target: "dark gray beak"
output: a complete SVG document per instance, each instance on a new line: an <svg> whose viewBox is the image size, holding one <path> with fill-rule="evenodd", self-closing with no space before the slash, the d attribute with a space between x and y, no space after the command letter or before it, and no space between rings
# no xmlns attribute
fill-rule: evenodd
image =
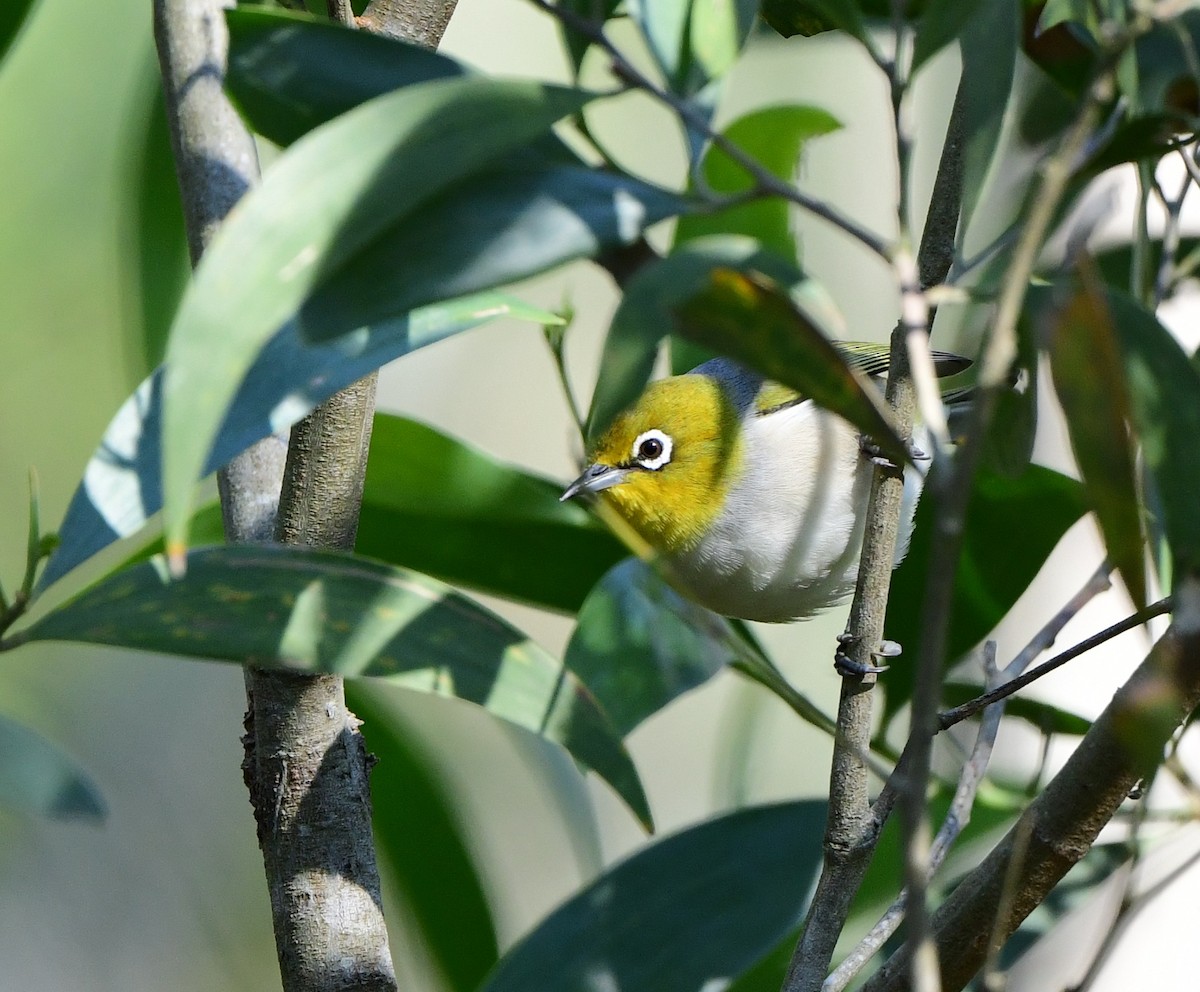
<svg viewBox="0 0 1200 992"><path fill-rule="evenodd" d="M619 484L625 480L629 473L629 469L599 464L594 464L587 467L580 477L570 484L561 496L559 501L565 501L583 493L596 493Z"/></svg>

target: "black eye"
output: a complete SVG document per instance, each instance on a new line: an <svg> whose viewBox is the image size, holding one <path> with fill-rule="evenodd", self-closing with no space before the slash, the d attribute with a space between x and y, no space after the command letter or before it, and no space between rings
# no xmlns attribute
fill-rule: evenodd
<svg viewBox="0 0 1200 992"><path fill-rule="evenodd" d="M642 441L639 447L638 454L639 458L648 461L652 461L658 458L662 455L664 448L663 442L658 437L649 437Z"/></svg>

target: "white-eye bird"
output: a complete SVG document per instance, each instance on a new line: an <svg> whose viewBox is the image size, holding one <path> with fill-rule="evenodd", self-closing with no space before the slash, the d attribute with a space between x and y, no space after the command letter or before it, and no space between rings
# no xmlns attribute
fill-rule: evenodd
<svg viewBox="0 0 1200 992"><path fill-rule="evenodd" d="M767 380L727 359L717 358L685 374L656 381L598 437L587 453L588 466L561 498L596 493L664 559L670 580L686 595L717 613L742 619L779 622L805 618L836 604L854 592L873 465L854 426L789 388ZM905 472L905 492L896 563L906 554L924 473L909 467ZM880 345L841 343L839 347L850 364L871 376L886 372L888 351ZM955 355L936 353L940 374L951 374L971 364ZM920 428L914 435L915 448L929 450Z"/></svg>

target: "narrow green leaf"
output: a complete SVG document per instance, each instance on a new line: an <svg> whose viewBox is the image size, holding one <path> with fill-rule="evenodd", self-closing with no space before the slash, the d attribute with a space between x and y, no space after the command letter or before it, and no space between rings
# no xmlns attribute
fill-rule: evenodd
<svg viewBox="0 0 1200 992"><path fill-rule="evenodd" d="M1007 0L979 0L974 18L969 19L961 36L964 131L964 165L963 200L959 231L966 232L987 179L997 147L1014 79L1021 15L1020 6Z"/></svg>
<svg viewBox="0 0 1200 992"><path fill-rule="evenodd" d="M819 864L826 803L808 800L779 805L752 807L710 820L652 845L602 875L592 885L557 909L503 958L480 992L566 992L600 987L625 992L689 992L717 986L748 967L798 922Z"/></svg>
<svg viewBox="0 0 1200 992"><path fill-rule="evenodd" d="M564 662L594 693L623 737L647 718L684 693L703 683L739 656L729 641L730 633L726 622L674 592L647 564L636 558L627 558L611 569L590 593L579 612L577 624L566 649Z"/></svg>
<svg viewBox="0 0 1200 992"><path fill-rule="evenodd" d="M261 351L237 391L200 478L227 463L238 452L273 433L285 430L326 398L384 364L407 353L504 315L541 324L556 320L555 315L500 293L487 293L418 309L400 319L367 328L322 346L302 341L293 322L286 324ZM114 541L137 533L162 506L161 456L162 368L141 383L118 411L90 459L60 529L61 545L46 566L39 587L50 585Z"/></svg>
<svg viewBox="0 0 1200 992"><path fill-rule="evenodd" d="M1028 587L1066 531L1087 509L1082 485L1048 468L1031 465L1023 475L1013 480L987 470L979 471L968 506L964 545L955 580L946 657L950 665L985 638ZM918 506L914 533L907 557L894 573L885 622L885 636L900 643L907 653L918 651L922 602L933 540L933 500L923 500ZM885 723L911 699L913 665L895 664L880 683L885 692Z"/></svg>
<svg viewBox="0 0 1200 992"><path fill-rule="evenodd" d="M620 543L580 505L560 502L562 484L529 475L417 422L385 414L376 414L356 546L357 552L490 593L573 614L597 580L627 553Z"/></svg>
<svg viewBox="0 0 1200 992"><path fill-rule="evenodd" d="M671 89L677 93L684 93L686 88L685 82L689 73L689 58L686 45L688 21L693 0L639 0L630 7L630 13L640 29L651 53Z"/></svg>
<svg viewBox="0 0 1200 992"><path fill-rule="evenodd" d="M1047 344L1055 390L1065 414L1072 447L1084 483L1086 496L1102 532L1109 560L1119 572L1137 608L1146 605L1145 548L1141 528L1133 443L1128 433L1129 403L1116 333L1096 275L1089 268L1078 288L1052 315Z"/></svg>
<svg viewBox="0 0 1200 992"><path fill-rule="evenodd" d="M1124 293L1109 289L1106 302L1121 348L1132 417L1145 465L1150 472L1163 515L1163 523L1174 561L1176 574L1200 569L1200 513L1196 513L1196 496L1200 491L1200 449L1196 446L1200 433L1200 374L1179 345L1157 318Z"/></svg>
<svg viewBox="0 0 1200 992"><path fill-rule="evenodd" d="M305 672L327 672L350 676L383 676L404 687L473 702L497 716L556 741L613 787L646 826L651 817L635 768L608 719L579 681L551 656L499 618L436 580L374 561L343 554L279 546L220 546L196 549L189 554L185 579L170 580L162 556L111 575L17 634L12 642L65 640Z"/></svg>
<svg viewBox="0 0 1200 992"><path fill-rule="evenodd" d="M163 446L164 517L169 555L179 564L186 541L192 489L240 383L265 344L330 273L350 263L390 224L499 156L545 133L554 121L584 105L588 94L529 83L457 78L422 83L369 101L305 137L269 171L262 185L243 199L207 250L186 293L171 332L164 379Z"/></svg>
<svg viewBox="0 0 1200 992"><path fill-rule="evenodd" d="M707 288L675 310L681 335L722 352L771 379L798 390L818 404L842 416L878 444L882 452L897 465L912 461L906 446L897 433L880 390L848 365L844 356L776 284L758 275L746 275L731 269L714 269Z"/></svg>
<svg viewBox="0 0 1200 992"><path fill-rule="evenodd" d="M691 4L688 26L688 56L693 76L692 88L698 89L710 81L723 77L734 66L758 14L759 0L701 0Z"/></svg>
<svg viewBox="0 0 1200 992"><path fill-rule="evenodd" d="M979 6L980 0L929 0L921 16L914 44L911 73L915 74L920 67L944 47L958 38Z"/></svg>
<svg viewBox="0 0 1200 992"><path fill-rule="evenodd" d="M598 26L602 26L614 15L621 0L559 0L558 5L590 21ZM560 31L574 70L577 76L587 51L592 43L590 39L559 22Z"/></svg>
<svg viewBox="0 0 1200 992"><path fill-rule="evenodd" d="M312 340L325 340L364 324L384 320L434 299L458 296L532 276L568 261L597 255L606 248L633 242L652 223L691 208L686 198L628 176L562 160L556 149L547 148L547 155L517 156L487 169L427 203L384 231L351 262L330 273L303 307L299 318L304 335Z"/></svg>
<svg viewBox="0 0 1200 992"><path fill-rule="evenodd" d="M38 733L6 717L0 716L0 804L22 812L54 819L82 819L99 820L105 817L105 805L97 789L90 778L75 761Z"/></svg>
<svg viewBox="0 0 1200 992"><path fill-rule="evenodd" d="M781 179L791 180L805 141L833 132L842 125L825 111L815 107L798 105L781 105L757 110L737 119L723 133L732 142ZM795 238L789 223L789 204L780 198L766 198L712 213L697 213L682 217L676 226L674 246L707 235L729 234L753 237L764 247L788 259L796 258L798 254ZM753 188L754 180L721 149L710 145L702 162L702 174L705 182L712 191L725 194L736 194Z"/></svg>
<svg viewBox="0 0 1200 992"><path fill-rule="evenodd" d="M366 31L348 29L325 18L260 6L243 6L226 12L230 38L226 87L251 128L277 144L285 147L315 128L370 99L399 88L431 80L464 75L467 70L457 61L423 47Z"/></svg>
<svg viewBox="0 0 1200 992"><path fill-rule="evenodd" d="M36 0L6 0L0 7L0 60L2 60L16 39L36 4Z"/></svg>
<svg viewBox="0 0 1200 992"><path fill-rule="evenodd" d="M402 896L422 940L453 992L474 992L499 957L494 925L480 876L455 813L453 798L447 795L434 765L409 736L403 724L385 709L378 690L361 680L346 685L347 704L363 722L362 734L377 761L371 770L372 829L382 857L380 864Z"/></svg>
<svg viewBox="0 0 1200 992"><path fill-rule="evenodd" d="M671 325L673 309L702 290L714 268L729 267L763 272L786 284L798 283L803 277L793 263L764 250L756 241L741 236L691 240L667 258L646 266L627 284L623 298L612 320L605 343L600 374L592 398L587 427L589 438L595 438L619 412L635 400L648 381L660 342Z"/></svg>

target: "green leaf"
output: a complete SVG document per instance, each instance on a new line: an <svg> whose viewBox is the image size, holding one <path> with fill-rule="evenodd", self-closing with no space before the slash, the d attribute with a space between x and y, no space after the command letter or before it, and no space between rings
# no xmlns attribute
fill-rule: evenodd
<svg viewBox="0 0 1200 992"><path fill-rule="evenodd" d="M500 293L488 293L419 309L398 320L370 327L326 345L313 345L300 339L294 322L287 323L260 352L236 394L199 479L227 463L233 456L268 435L288 428L326 398L393 359L502 315L542 323L556 321L555 315ZM49 585L113 542L138 532L162 506L161 458L162 368L143 382L117 412L88 463L59 532L62 544L47 565L38 588Z"/></svg>
<svg viewBox="0 0 1200 992"><path fill-rule="evenodd" d="M710 820L652 845L602 875L593 884L556 910L504 957L480 992L564 992L602 987L627 992L691 992L720 985L749 966L797 923L819 864L825 814L825 802L808 800L746 809Z"/></svg>
<svg viewBox="0 0 1200 992"><path fill-rule="evenodd" d="M690 689L696 688L738 657L727 624L720 618L677 594L647 564L636 558L627 558L609 571L586 598L567 647L564 662L594 693L623 737L628 735L638 724Z"/></svg>
<svg viewBox="0 0 1200 992"><path fill-rule="evenodd" d="M1200 513L1196 513L1196 494L1200 492L1200 449L1196 448L1200 432L1200 374L1168 330L1151 314L1130 297L1109 288L1106 302L1121 348L1133 422L1141 447L1144 463L1150 474L1163 512L1163 523L1174 561L1176 574L1200 569Z"/></svg>
<svg viewBox="0 0 1200 992"><path fill-rule="evenodd" d="M687 55L691 63L693 74L698 77L692 84L697 89L710 81L724 76L735 63L754 24L758 10L759 0L692 0L688 26L689 42ZM650 0L652 6L657 0Z"/></svg>
<svg viewBox="0 0 1200 992"><path fill-rule="evenodd" d="M985 638L1023 594L1068 528L1082 516L1086 508L1083 487L1076 481L1047 468L1032 464L1023 475L1012 480L981 468L968 505L964 544L956 575L945 661L950 665ZM934 501L924 499L918 506L913 537L908 554L894 574L885 621L885 636L900 643L909 654L917 651L920 639L921 607L932 548ZM911 698L913 666L897 663L880 682L885 691L885 724Z"/></svg>
<svg viewBox="0 0 1200 992"><path fill-rule="evenodd" d="M687 199L628 176L562 160L556 148L548 147L488 169L407 215L317 288L300 312L300 323L306 336L320 341L367 323L389 318L430 300L462 295L534 275L567 261L596 255L606 248L633 242L649 224L691 208Z"/></svg>
<svg viewBox="0 0 1200 992"><path fill-rule="evenodd" d="M360 553L490 593L572 613L578 609L594 582L627 553L624 548L593 516L574 503L559 501L563 485L527 474L417 422L376 413L356 548Z"/></svg>
<svg viewBox="0 0 1200 992"><path fill-rule="evenodd" d="M929 0L921 16L914 44L911 73L915 74L921 66L944 47L958 38L977 9L981 0Z"/></svg>
<svg viewBox="0 0 1200 992"><path fill-rule="evenodd" d="M602 355L601 368L588 415L587 431L589 439L595 438L617 414L636 399L648 381L661 340L671 326L673 309L702 290L714 268L727 267L763 272L788 285L804 278L794 264L768 252L752 239L730 236L692 240L668 257L643 267L626 285L623 299L612 319Z"/></svg>
<svg viewBox="0 0 1200 992"><path fill-rule="evenodd" d="M422 83L369 101L305 137L269 171L261 186L247 195L219 231L198 266L171 331L164 379L163 444L164 517L169 556L179 561L185 547L192 489L239 385L264 345L330 274L350 264L386 228L497 157L545 133L554 121L584 105L590 95L531 83L458 78Z"/></svg>
<svg viewBox="0 0 1200 992"><path fill-rule="evenodd" d="M981 0L961 36L964 129L963 198L959 231L966 232L989 173L998 144L1013 84L1019 35L1021 12L1018 5L1006 0Z"/></svg>
<svg viewBox="0 0 1200 992"><path fill-rule="evenodd" d="M1109 561L1117 568L1137 609L1146 605L1145 548L1141 528L1133 443L1128 431L1129 405L1119 344L1097 275L1091 268L1084 270L1081 285L1049 316L1048 351L1057 397L1064 410L1072 447L1085 487L1086 496L1103 535Z"/></svg>
<svg viewBox="0 0 1200 992"><path fill-rule="evenodd" d="M33 9L36 5L36 0L6 0L0 7L0 60L4 57L15 41Z"/></svg>
<svg viewBox="0 0 1200 992"><path fill-rule="evenodd" d="M105 805L94 783L75 761L38 733L6 717L0 716L0 804L22 812L54 819L78 819L101 820L106 815Z"/></svg>
<svg viewBox="0 0 1200 992"><path fill-rule="evenodd" d="M757 110L737 119L723 132L726 137L780 179L791 180L805 141L840 129L840 123L825 111L815 107L796 105L782 105ZM789 203L779 198L766 198L719 211L682 217L676 226L674 247L704 235L731 234L753 237L764 247L790 259L798 256L796 241L789 224ZM754 179L721 149L710 145L702 162L702 174L705 182L713 192L736 195L754 187Z"/></svg>
<svg viewBox="0 0 1200 992"><path fill-rule="evenodd" d="M133 181L136 199L133 214L136 225L136 277L138 289L136 302L140 309L141 348L146 368L154 368L162 361L169 328L187 283L190 271L185 227L161 84L155 79L145 122L145 131Z"/></svg>
<svg viewBox="0 0 1200 992"><path fill-rule="evenodd" d="M1005 716L1026 720L1041 732L1082 736L1090 729L1092 721L1057 706L1017 694L1009 697L1005 702ZM944 682L942 688L942 704L948 708L956 707L980 696L986 691L983 685L958 682Z"/></svg>
<svg viewBox="0 0 1200 992"><path fill-rule="evenodd" d="M614 14L621 0L559 0L558 6L592 22L598 26L604 25ZM560 22L559 27L574 71L577 76L587 51L592 45L591 40Z"/></svg>
<svg viewBox="0 0 1200 992"><path fill-rule="evenodd" d="M714 269L707 288L677 308L677 326L682 335L723 353L774 381L796 389L819 405L841 415L879 445L882 452L898 466L912 460L907 448L897 433L881 392L864 376L851 368L844 356L776 284L756 274L746 275L731 269Z"/></svg>
<svg viewBox="0 0 1200 992"><path fill-rule="evenodd" d="M494 924L482 882L455 812L453 798L446 795L435 766L406 733L403 723L387 711L377 689L361 681L346 684L347 705L363 722L362 734L377 762L371 770L372 823L374 836L382 856L380 865L400 893L422 940L453 992L474 992L499 957Z"/></svg>
<svg viewBox="0 0 1200 992"><path fill-rule="evenodd" d="M630 7L630 13L640 28L651 54L673 91L679 93L685 92L689 66L686 45L688 22L693 0L639 0Z"/></svg>
<svg viewBox="0 0 1200 992"><path fill-rule="evenodd" d="M799 35L809 36L831 30L843 30L868 46L872 45L863 15L863 5L857 0L762 0L762 15L769 25L784 37Z"/></svg>
<svg viewBox="0 0 1200 992"><path fill-rule="evenodd" d="M608 719L577 679L550 655L499 618L436 580L374 561L345 554L280 546L199 547L188 555L186 578L171 581L162 556L111 575L13 636L9 644L60 639L304 672L328 672L347 676L383 676L404 687L477 703L496 716L548 737L604 778L647 826L651 816L635 769Z"/></svg>
<svg viewBox="0 0 1200 992"><path fill-rule="evenodd" d="M325 19L278 9L243 6L226 12L230 38L226 87L251 128L281 146L289 145L310 131L372 98L400 88L432 80L464 75L468 71L455 60L422 47L363 30L351 30Z"/></svg>

